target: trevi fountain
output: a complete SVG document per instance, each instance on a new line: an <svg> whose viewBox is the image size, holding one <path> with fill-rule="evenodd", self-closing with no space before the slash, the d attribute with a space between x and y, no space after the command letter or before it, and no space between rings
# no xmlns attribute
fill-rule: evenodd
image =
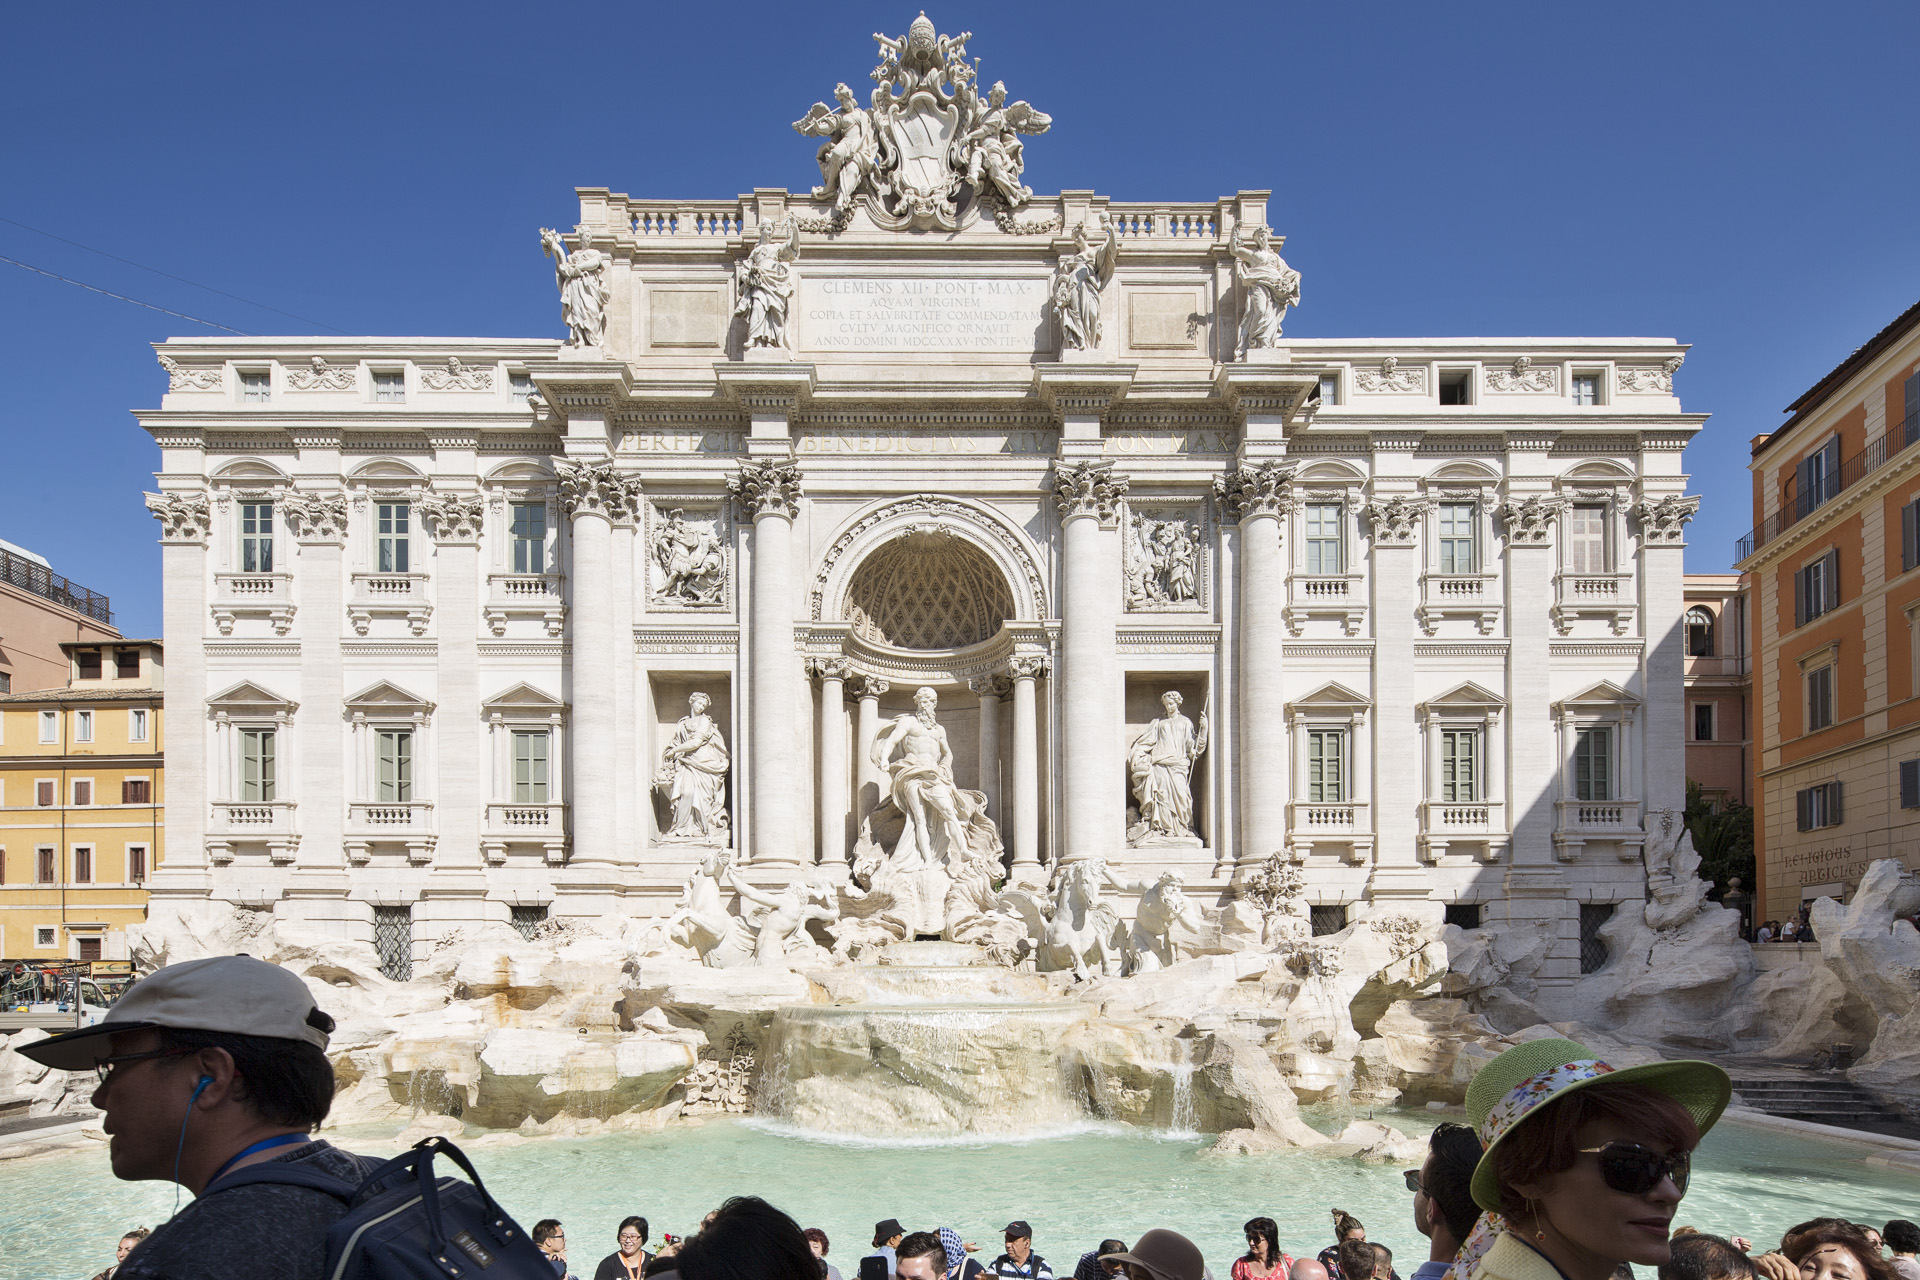
<svg viewBox="0 0 1920 1280"><path fill-rule="evenodd" d="M577 229L546 232L567 340L177 339L162 345L168 395L139 419L159 442L169 718L167 854L129 948L138 967L242 951L294 969L337 1021L332 1133L373 1150L432 1133L461 1134L518 1215L572 1218L584 1239L631 1211L682 1232L729 1192L760 1191L857 1246L871 1221L1033 1220L1056 1267L1102 1237L1175 1220L1224 1249L1255 1211L1280 1217L1289 1248L1313 1251L1333 1202L1410 1246L1398 1174L1483 1062L1522 1039L1571 1033L1619 1066L1669 1053L1806 1061L1839 1040L1860 1048L1854 1081L1913 1099L1920 1054L1918 883L1890 861L1813 915L1819 946L1763 973L1699 875L1682 808L1681 574L1690 498L1679 452L1700 423L1674 395L1684 350L1666 339L1331 339L1282 335L1304 293L1258 190L1195 205L1034 193L1025 160L1051 124L923 16L881 48L866 100L843 84L792 124L818 156L820 185L710 201L642 200L584 187ZM1821 1142L1728 1126L1713 1135L1686 1216L1761 1238L1802 1214L1773 1171L1802 1169L1900 1216L1920 1186ZM8 1223L9 1254L51 1266L72 1239L165 1214L158 1191L113 1185L84 1138L0 1147L0 1204L57 1170L76 1192ZM85 1113L90 1083L0 1054L0 1093L43 1113ZM284 542L280 574L237 572L237 511ZM270 400L240 403L233 368L269 370ZM1572 567L1574 526L1602 530L1602 562Z"/></svg>

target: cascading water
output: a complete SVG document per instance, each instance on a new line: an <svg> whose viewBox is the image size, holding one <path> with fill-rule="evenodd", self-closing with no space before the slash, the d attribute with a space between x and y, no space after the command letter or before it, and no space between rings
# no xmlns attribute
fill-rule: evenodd
<svg viewBox="0 0 1920 1280"><path fill-rule="evenodd" d="M854 1003L783 1006L775 1016L755 1113L807 1132L872 1140L922 1140L946 1137L1032 1136L1078 1126L1087 1120L1085 1090L1062 1042L1092 1013L1085 1005L1055 996L1044 978L1003 969L950 963L979 954L975 949L916 942L890 948L883 962L864 975L865 998Z"/></svg>
<svg viewBox="0 0 1920 1280"><path fill-rule="evenodd" d="M1174 1063L1171 1069L1172 1089L1169 1136L1179 1138L1198 1137L1192 1086L1195 1067L1189 1059Z"/></svg>

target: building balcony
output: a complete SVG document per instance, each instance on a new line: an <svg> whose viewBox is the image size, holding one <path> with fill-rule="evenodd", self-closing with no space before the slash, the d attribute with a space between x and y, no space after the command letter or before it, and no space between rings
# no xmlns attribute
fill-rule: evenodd
<svg viewBox="0 0 1920 1280"><path fill-rule="evenodd" d="M562 635L565 612L562 574L490 574L488 580L488 596L482 612L494 636L505 636L509 619L524 617L538 619L552 638Z"/></svg>
<svg viewBox="0 0 1920 1280"><path fill-rule="evenodd" d="M1343 856L1350 863L1361 864L1370 856L1374 843L1369 803L1363 801L1315 802L1295 800L1288 804L1288 841L1290 852L1298 859L1311 852L1315 846L1333 845L1341 847Z"/></svg>
<svg viewBox="0 0 1920 1280"><path fill-rule="evenodd" d="M1621 858L1637 857L1646 840L1641 817L1641 803L1636 800L1586 801L1577 800L1556 801L1556 823L1554 837L1556 856L1565 861L1576 861L1586 843L1598 841L1618 845Z"/></svg>
<svg viewBox="0 0 1920 1280"><path fill-rule="evenodd" d="M348 606L349 617L357 634L364 636L369 633L372 619L376 617L399 617L405 619L412 635L424 635L433 608L427 596L427 574L357 573L352 576L352 591Z"/></svg>
<svg viewBox="0 0 1920 1280"><path fill-rule="evenodd" d="M1497 861L1505 851L1509 838L1504 801L1455 802L1427 801L1420 806L1421 833L1419 850L1424 861L1433 863L1449 852L1454 844L1469 846L1480 860L1489 863Z"/></svg>
<svg viewBox="0 0 1920 1280"><path fill-rule="evenodd" d="M231 635L236 619L258 617L269 619L275 635L288 635L295 612L291 591L292 575L284 573L264 573L246 574L216 573L210 614L220 635Z"/></svg>
<svg viewBox="0 0 1920 1280"><path fill-rule="evenodd" d="M349 806L345 843L350 862L362 863L369 861L373 844L405 844L409 862L421 863L430 862L437 837L434 828L432 803L420 801L396 802L353 802Z"/></svg>
<svg viewBox="0 0 1920 1280"><path fill-rule="evenodd" d="M1502 609L1501 589L1498 575L1489 573L1469 574L1427 573L1421 577L1421 602L1416 611L1417 618L1426 635L1435 635L1442 620L1456 618L1471 621L1481 635L1490 636L1496 633Z"/></svg>
<svg viewBox="0 0 1920 1280"><path fill-rule="evenodd" d="M1365 578L1358 574L1314 576L1295 575L1289 579L1289 599L1284 611L1285 622L1293 636L1300 637L1308 620L1325 618L1338 622L1347 636L1359 635L1365 624L1367 600Z"/></svg>
<svg viewBox="0 0 1920 1280"><path fill-rule="evenodd" d="M233 801L215 802L206 841L209 860L217 866L232 862L237 845L265 844L271 862L290 863L297 852L300 837L295 827L296 802L281 800L267 801Z"/></svg>
<svg viewBox="0 0 1920 1280"><path fill-rule="evenodd" d="M1638 610L1631 575L1622 573L1600 574L1578 574L1563 572L1555 575L1555 601L1551 611L1552 622L1561 635L1570 635L1575 620L1582 618L1597 618L1607 621L1614 635L1627 635L1631 630Z"/></svg>
<svg viewBox="0 0 1920 1280"><path fill-rule="evenodd" d="M482 849L487 861L493 864L504 863L508 847L514 845L540 845L549 864L564 863L566 846L566 804L558 801L545 802L497 802L488 805L482 836Z"/></svg>

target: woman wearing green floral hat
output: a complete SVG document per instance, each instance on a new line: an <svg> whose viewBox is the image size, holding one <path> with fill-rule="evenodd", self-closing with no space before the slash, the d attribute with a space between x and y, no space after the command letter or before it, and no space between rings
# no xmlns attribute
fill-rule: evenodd
<svg viewBox="0 0 1920 1280"><path fill-rule="evenodd" d="M1449 1273L1449 1280L1608 1280L1623 1261L1654 1268L1669 1262L1671 1220L1687 1188L1692 1151L1728 1104L1732 1083L1720 1067L1697 1061L1666 1062L1616 1070L1572 1040L1535 1040L1508 1050L1482 1068L1469 1087L1465 1106L1484 1147L1471 1184L1474 1201L1487 1212Z"/></svg>

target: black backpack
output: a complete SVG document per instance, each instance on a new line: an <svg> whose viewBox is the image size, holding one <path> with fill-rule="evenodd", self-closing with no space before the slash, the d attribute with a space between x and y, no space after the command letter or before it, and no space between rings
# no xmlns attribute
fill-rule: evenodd
<svg viewBox="0 0 1920 1280"><path fill-rule="evenodd" d="M347 1214L328 1231L326 1277L334 1280L554 1280L554 1264L490 1196L473 1166L456 1145L434 1136L377 1168L358 1185L299 1165L271 1162L246 1166L218 1179L202 1196L250 1184L298 1185L332 1195L347 1204ZM452 1177L434 1178L433 1158L443 1153L468 1175L471 1185Z"/></svg>

